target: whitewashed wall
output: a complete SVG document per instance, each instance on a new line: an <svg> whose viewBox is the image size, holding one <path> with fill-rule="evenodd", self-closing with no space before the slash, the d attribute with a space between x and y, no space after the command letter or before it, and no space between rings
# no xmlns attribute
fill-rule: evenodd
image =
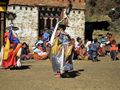
<svg viewBox="0 0 120 90"><path fill-rule="evenodd" d="M13 5L9 6L8 7L8 11L15 13L16 13L17 16L13 22L15 24L13 25L19 28L20 29L15 32L18 34L18 38L19 38L21 42L25 42L24 41L28 43L30 46L30 47L34 46L34 44L36 41L38 37L38 11L37 7L24 6L14 5L16 6ZM67 27L66 32L68 32L69 33L71 37L77 39L75 38L80 37L84 40L85 24L85 17L84 10L72 10L70 13L68 20L69 24L70 27ZM8 27L10 23L11 22L7 20L6 25ZM64 17L65 15L65 9L64 11Z"/></svg>
<svg viewBox="0 0 120 90"><path fill-rule="evenodd" d="M25 42L24 41L28 43L30 46L30 47L35 45L33 44L36 42L38 34L38 29L37 31L38 27L38 12L37 7L22 6L18 6L14 5L16 6L11 5L13 6L8 6L8 11L11 12L16 13L16 17L17 16L13 22L14 26L18 27L20 29L15 32L18 34L18 38L19 38L21 42ZM7 26L9 26L10 22L10 21L7 20L6 25Z"/></svg>
<svg viewBox="0 0 120 90"><path fill-rule="evenodd" d="M85 17L84 10L75 10L73 9L70 13L68 19L68 26L71 26L66 28L66 32L70 34L71 37L77 39L75 38L80 37L83 41L84 39L85 25ZM64 12L64 18L66 16L65 13L65 9Z"/></svg>

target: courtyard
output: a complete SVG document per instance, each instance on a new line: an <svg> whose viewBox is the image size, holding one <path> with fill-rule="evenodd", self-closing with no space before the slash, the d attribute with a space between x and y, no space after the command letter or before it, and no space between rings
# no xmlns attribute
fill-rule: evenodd
<svg viewBox="0 0 120 90"><path fill-rule="evenodd" d="M74 71L70 73L70 77L58 78L54 77L54 73L53 73L50 60L39 61L31 60L21 62L23 63L23 64L22 68L18 69L8 70L10 69L0 69L0 90L120 90L120 60L116 61L111 61L109 57L107 55L106 57L102 57L98 58L101 60L98 62L87 61L81 60L74 60Z"/></svg>

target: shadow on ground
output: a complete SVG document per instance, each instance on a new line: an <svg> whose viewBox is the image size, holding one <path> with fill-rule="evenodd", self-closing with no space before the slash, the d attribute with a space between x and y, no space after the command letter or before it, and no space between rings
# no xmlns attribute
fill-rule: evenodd
<svg viewBox="0 0 120 90"><path fill-rule="evenodd" d="M80 70L76 70L69 72L67 72L63 73L61 77L64 78L74 78L78 76L80 76L81 73L79 73L84 71L84 69L78 69Z"/></svg>
<svg viewBox="0 0 120 90"><path fill-rule="evenodd" d="M30 66L32 65L23 65L20 67L15 67L9 69L11 70L23 70L30 69Z"/></svg>

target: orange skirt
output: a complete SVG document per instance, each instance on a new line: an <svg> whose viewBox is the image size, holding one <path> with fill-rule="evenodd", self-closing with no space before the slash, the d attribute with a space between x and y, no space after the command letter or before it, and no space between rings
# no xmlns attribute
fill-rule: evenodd
<svg viewBox="0 0 120 90"><path fill-rule="evenodd" d="M42 60L47 58L49 56L47 55L49 54L45 53L41 55L39 55L36 53L33 54L33 59L36 60Z"/></svg>

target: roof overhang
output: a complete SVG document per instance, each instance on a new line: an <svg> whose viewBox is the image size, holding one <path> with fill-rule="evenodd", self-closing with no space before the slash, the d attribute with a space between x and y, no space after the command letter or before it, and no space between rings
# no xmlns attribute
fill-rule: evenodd
<svg viewBox="0 0 120 90"><path fill-rule="evenodd" d="M0 12L6 12L8 3L8 0L0 0Z"/></svg>

